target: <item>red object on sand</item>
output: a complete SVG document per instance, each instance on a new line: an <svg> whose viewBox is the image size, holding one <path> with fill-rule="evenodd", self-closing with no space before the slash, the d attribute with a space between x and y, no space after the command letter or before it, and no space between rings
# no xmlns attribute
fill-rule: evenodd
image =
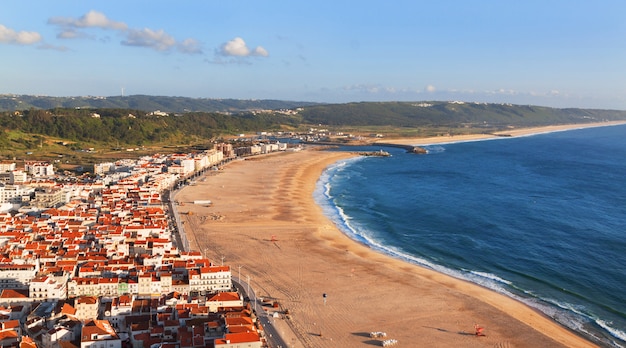
<svg viewBox="0 0 626 348"><path fill-rule="evenodd" d="M484 328L479 326L478 324L475 324L475 335L478 336L485 336L483 332Z"/></svg>

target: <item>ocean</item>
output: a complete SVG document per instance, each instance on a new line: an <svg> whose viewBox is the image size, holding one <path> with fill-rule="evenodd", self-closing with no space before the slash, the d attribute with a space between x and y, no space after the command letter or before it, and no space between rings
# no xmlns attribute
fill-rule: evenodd
<svg viewBox="0 0 626 348"><path fill-rule="evenodd" d="M315 198L326 214L347 235L383 253L476 283L519 300L539 310L563 325L606 347L626 347L626 125L579 129L520 137L425 146L429 154L415 155L398 148L364 147L349 150L376 151L382 149L391 153L391 157L359 157L339 162L326 169L316 186Z"/></svg>

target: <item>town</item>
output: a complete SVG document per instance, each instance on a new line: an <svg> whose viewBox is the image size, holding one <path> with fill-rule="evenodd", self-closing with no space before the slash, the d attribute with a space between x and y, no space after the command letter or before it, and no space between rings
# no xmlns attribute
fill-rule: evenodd
<svg viewBox="0 0 626 348"><path fill-rule="evenodd" d="M74 181L56 173L52 163L24 160L23 167L14 161L0 161L0 347L162 347L166 348L209 347L224 348L268 346L263 328L239 278L233 275L230 266L211 260L200 251L191 250L182 226L176 219L177 202L174 198L177 189L239 157L278 151L299 150L279 141L236 148L227 143L216 144L213 149L197 152L147 156L136 159L95 164L92 177Z"/></svg>

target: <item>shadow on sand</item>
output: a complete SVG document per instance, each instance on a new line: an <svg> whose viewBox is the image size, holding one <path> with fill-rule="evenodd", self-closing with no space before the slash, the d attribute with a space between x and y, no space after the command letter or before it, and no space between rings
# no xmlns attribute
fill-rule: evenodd
<svg viewBox="0 0 626 348"><path fill-rule="evenodd" d="M379 339L369 339L362 342L365 344L373 346L377 346L381 347L383 346L383 342ZM371 337L369 332L353 332L352 335L361 337L365 337L369 338Z"/></svg>
<svg viewBox="0 0 626 348"><path fill-rule="evenodd" d="M476 336L476 333L472 332L460 331L454 332L443 328L431 327L427 326L423 326L423 327L439 331L449 333L455 333L461 335L472 336Z"/></svg>

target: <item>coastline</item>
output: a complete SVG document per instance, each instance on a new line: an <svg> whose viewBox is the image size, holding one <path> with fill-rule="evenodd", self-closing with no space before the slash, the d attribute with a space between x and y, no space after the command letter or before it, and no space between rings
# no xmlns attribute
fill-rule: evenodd
<svg viewBox="0 0 626 348"><path fill-rule="evenodd" d="M414 138L391 138L374 142L374 145L381 143L386 143L400 145L425 146L429 145L488 140L503 139L514 137L529 136L548 133L595 127L613 126L626 124L626 120L614 121L558 125L524 128L512 128L505 131L501 131L489 134L476 134L460 135Z"/></svg>
<svg viewBox="0 0 626 348"><path fill-rule="evenodd" d="M369 332L382 331L400 342L397 346L518 347L593 347L593 344L522 303L487 289L379 253L347 237L326 217L313 199L316 182L328 165L355 156L349 153L307 150L300 152L275 154L235 161L227 165L225 170L206 177L195 186L184 188L176 198L187 203L197 199L211 199L214 205L207 207L186 204L184 211L193 211L192 215L182 215L192 248L205 252L216 263L224 256L224 263L230 265L234 275L249 276L257 295L277 299L284 309L289 309L291 319L275 319L277 326L293 347L349 347L381 343L369 337ZM515 136L527 135L585 127L589 124L523 130ZM485 327L486 337L476 337L473 330L475 322ZM453 141L472 141L486 138L467 139L460 136ZM327 304L323 304L322 293L328 294ZM601 122L598 126L615 125Z"/></svg>

